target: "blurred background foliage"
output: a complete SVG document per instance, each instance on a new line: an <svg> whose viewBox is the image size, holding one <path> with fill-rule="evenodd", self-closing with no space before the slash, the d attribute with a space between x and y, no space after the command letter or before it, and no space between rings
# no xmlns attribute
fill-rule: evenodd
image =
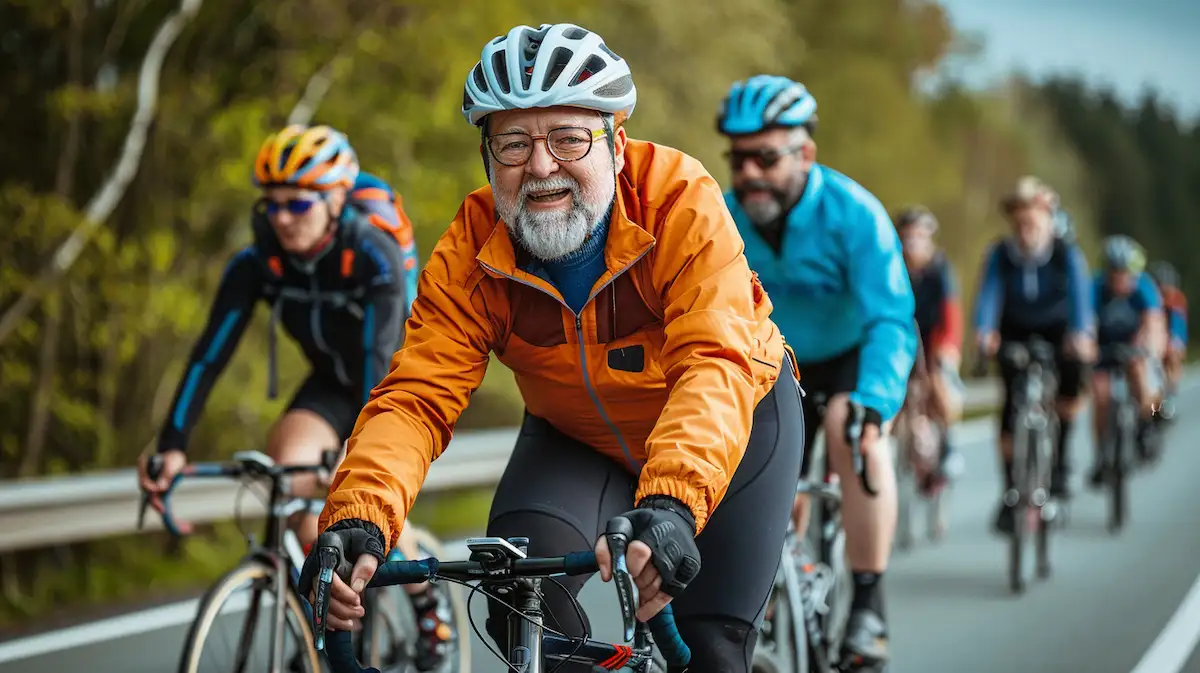
<svg viewBox="0 0 1200 673"><path fill-rule="evenodd" d="M730 82L765 71L804 81L819 101L819 160L853 176L893 210L913 201L930 205L942 221L941 235L970 302L983 249L1005 229L994 204L1002 191L1026 171L1040 175L1059 190L1089 253L1103 233L1128 232L1181 269L1189 294L1200 294L1194 251L1200 205L1200 131L1193 120L1179 119L1150 92L1138 109L1125 109L1111 95L1066 79L1035 85L1017 79L991 91L968 90L956 80L956 66L979 52L979 39L956 32L937 3L905 0L475 0L207 0L184 28L162 65L157 113L135 175L112 215L89 237L79 259L56 282L34 284L60 244L80 226L85 206L113 169L136 107L138 70L158 27L175 5L144 0L8 0L0 9L0 222L0 312L37 286L38 303L0 342L0 479L129 467L154 438L226 260L249 241L250 162L263 136L281 126L313 80L330 75L313 120L347 131L365 169L386 178L402 195L424 259L469 191L484 183L476 132L459 116L462 82L486 41L516 24L571 21L595 30L632 65L640 104L627 127L631 135L680 148L702 160L720 182L729 179L713 115ZM305 375L306 364L288 340L281 349L281 397L266 400L265 312L261 312L212 395L192 443L195 459L209 459L262 445L266 430ZM490 371L458 428L513 424L522 410L510 374L498 363Z"/></svg>

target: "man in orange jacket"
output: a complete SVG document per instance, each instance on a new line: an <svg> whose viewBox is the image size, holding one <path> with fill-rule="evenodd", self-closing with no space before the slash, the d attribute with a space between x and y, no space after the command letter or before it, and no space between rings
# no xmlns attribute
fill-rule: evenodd
<svg viewBox="0 0 1200 673"><path fill-rule="evenodd" d="M647 619L672 600L680 634L693 650L692 671L746 672L779 559L802 453L803 421L795 369L770 314L771 304L743 256L743 244L715 181L696 160L676 150L628 138L622 124L634 109L636 93L627 62L611 52L598 35L573 24L516 27L487 44L466 82L462 114L482 131L482 156L490 184L469 194L423 270L404 345L359 417L319 524L328 533L337 533L355 566L348 586L336 580L327 622L332 628L351 629L362 614L355 597L393 544L431 466L450 441L455 423L483 377L492 352L515 373L527 411L510 463L496 490L487 535L529 537L531 555L558 555L596 546L604 579L612 574L602 534L607 520L623 514L635 527L626 559L640 589L639 619ZM544 600L567 634L582 635L586 627L560 592L549 591ZM487 629L502 647L508 611L493 602ZM587 578L562 578L576 594ZM567 663L562 671L591 670Z"/></svg>

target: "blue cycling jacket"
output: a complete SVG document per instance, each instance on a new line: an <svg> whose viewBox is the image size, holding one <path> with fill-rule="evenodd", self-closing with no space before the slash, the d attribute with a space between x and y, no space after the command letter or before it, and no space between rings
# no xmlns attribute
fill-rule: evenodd
<svg viewBox="0 0 1200 673"><path fill-rule="evenodd" d="M1188 339L1187 318L1183 313L1176 311L1169 311L1168 320L1169 335L1181 343L1186 344Z"/></svg>
<svg viewBox="0 0 1200 673"><path fill-rule="evenodd" d="M1136 335L1141 325L1141 318L1147 311L1163 309L1163 299L1153 279L1146 273L1139 273L1133 293L1126 296L1117 296L1107 285L1104 271L1096 273L1093 281L1092 296L1092 306L1097 318L1098 331L1097 340L1100 345L1131 342Z"/></svg>
<svg viewBox="0 0 1200 673"><path fill-rule="evenodd" d="M1094 323L1091 298L1091 285L1086 261L1078 246L1057 238L1050 248L1040 255L1024 256L1011 239L1004 239L991 247L985 255L985 267L976 303L975 326L977 334L998 330L1002 338L1020 340L1032 334L1057 334L1069 332L1092 332Z"/></svg>
<svg viewBox="0 0 1200 673"><path fill-rule="evenodd" d="M880 202L864 188L841 173L822 165L813 165L802 198L788 214L782 239L782 252L778 255L758 232L731 191L724 197L742 236L749 265L758 274L775 308L771 316L796 354L800 368L860 347L858 382L850 399L878 412L886 421L894 417L902 406L917 347L913 293L894 226Z"/></svg>

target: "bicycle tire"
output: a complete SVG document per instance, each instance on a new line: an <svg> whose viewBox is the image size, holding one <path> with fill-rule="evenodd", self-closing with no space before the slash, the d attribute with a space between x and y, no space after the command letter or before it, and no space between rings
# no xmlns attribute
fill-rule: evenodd
<svg viewBox="0 0 1200 673"><path fill-rule="evenodd" d="M200 658L204 643L221 609L236 589L250 581L263 580L274 583L276 569L261 559L247 559L224 575L210 587L201 600L196 617L189 628L179 666L180 673L199 673ZM289 586L284 589L286 607L285 612L285 625L297 639L303 652L300 660L308 665L307 673L321 673L321 667L306 613L297 596Z"/></svg>
<svg viewBox="0 0 1200 673"><path fill-rule="evenodd" d="M1040 580L1050 577L1050 558L1049 545L1050 523L1046 518L1047 510L1045 501L1040 505L1034 505L1035 510L1030 517L1030 525L1036 527L1034 544L1035 548L1036 575ZM1049 473L1054 463L1054 449L1048 424L1043 430L1030 430L1030 443L1037 448L1038 463L1034 488L1042 488L1044 493L1048 493L1049 481Z"/></svg>
<svg viewBox="0 0 1200 673"><path fill-rule="evenodd" d="M1009 561L1009 578L1010 590L1017 595L1023 594L1026 588L1026 541L1030 518L1029 512L1033 470L1035 459L1031 460L1033 455L1029 449L1028 442L1029 437L1025 432L1014 432L1013 457L1014 485L1017 492L1017 498L1013 508L1013 528L1010 538ZM1019 429L1025 427L1026 410L1022 410L1017 416L1018 423L1014 426Z"/></svg>
<svg viewBox="0 0 1200 673"><path fill-rule="evenodd" d="M764 620L764 626L769 624L771 639L766 643L760 638L754 650L751 665L751 673L808 673L807 660L807 637L802 645L795 642L795 627L796 611L792 605L788 589L789 575L784 569L783 564L796 564L796 558L786 543L773 590L772 602L773 612L769 620ZM803 665L796 654L804 650ZM760 634L766 629L760 628ZM807 632L801 628L801 633Z"/></svg>
<svg viewBox="0 0 1200 673"><path fill-rule="evenodd" d="M469 673L471 669L471 648L469 622L469 614L467 606L464 587L458 584L447 582L439 582L436 588L445 597L449 597L453 622L452 626L456 637L456 651L449 656L443 666L438 669L438 673ZM419 548L436 558L443 558L445 554L444 546L438 538L425 529L413 526L412 533Z"/></svg>
<svg viewBox="0 0 1200 673"><path fill-rule="evenodd" d="M898 423L894 436L898 509L895 542L897 550L906 551L912 548L915 536L913 530L913 511L917 497L915 479L915 472L912 459L912 440L911 423L905 414Z"/></svg>
<svg viewBox="0 0 1200 673"><path fill-rule="evenodd" d="M1111 415L1111 438L1110 499L1110 508L1108 529L1111 534L1117 534L1123 529L1126 518L1127 499L1126 486L1126 455L1127 431L1122 420L1125 414L1122 401L1122 406L1118 406Z"/></svg>

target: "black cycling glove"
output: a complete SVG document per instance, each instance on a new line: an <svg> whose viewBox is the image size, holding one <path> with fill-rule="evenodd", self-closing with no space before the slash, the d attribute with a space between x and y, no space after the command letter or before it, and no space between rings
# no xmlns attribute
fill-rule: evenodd
<svg viewBox="0 0 1200 673"><path fill-rule="evenodd" d="M340 550L342 559L335 572L347 582L356 561L361 555L366 554L373 556L382 564L386 558L384 540L381 530L375 524L357 519L347 519L335 523L320 535L305 561L299 579L299 587L302 595L307 597L313 587L313 583L319 571L319 563L318 550L322 547L334 546Z"/></svg>
<svg viewBox="0 0 1200 673"><path fill-rule="evenodd" d="M655 495L644 498L635 509L622 515L632 524L632 541L641 541L649 547L652 553L651 561L660 575L662 591L672 597L677 597L698 574L701 566L700 555L695 542L696 525L694 516L685 504L669 496Z"/></svg>

